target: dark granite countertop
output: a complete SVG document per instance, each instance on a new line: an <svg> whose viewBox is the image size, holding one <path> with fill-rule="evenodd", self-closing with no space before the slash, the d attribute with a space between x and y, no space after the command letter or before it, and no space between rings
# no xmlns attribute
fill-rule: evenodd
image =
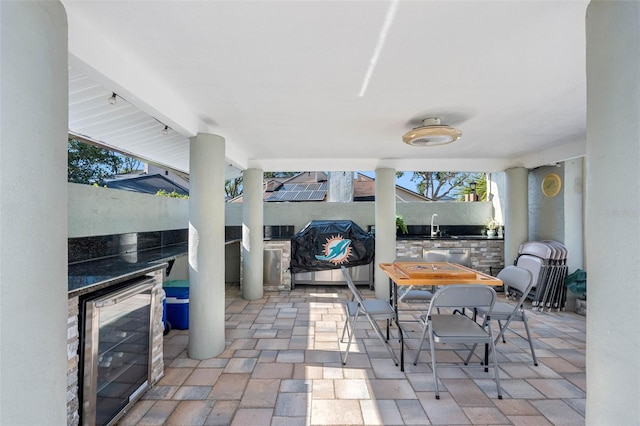
<svg viewBox="0 0 640 426"><path fill-rule="evenodd" d="M505 238L496 236L491 237L484 235L456 235L434 236L434 237L427 235L401 235L397 235L397 240L497 240L501 241Z"/></svg>
<svg viewBox="0 0 640 426"><path fill-rule="evenodd" d="M267 242L272 241L290 241L292 237L265 237L264 236L263 241ZM224 244L228 244L242 241L242 238L230 238L232 239L226 239Z"/></svg>
<svg viewBox="0 0 640 426"><path fill-rule="evenodd" d="M130 253L119 256L113 256L101 259L74 263L68 266L68 287L69 297L77 296L98 290L155 270L167 267L167 262L188 254L188 243L182 243L164 247Z"/></svg>

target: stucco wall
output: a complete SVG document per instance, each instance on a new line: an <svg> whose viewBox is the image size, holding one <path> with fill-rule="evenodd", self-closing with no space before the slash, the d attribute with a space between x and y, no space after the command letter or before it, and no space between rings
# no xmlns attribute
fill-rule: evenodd
<svg viewBox="0 0 640 426"><path fill-rule="evenodd" d="M564 243L564 193L565 189L564 174L564 166L562 163L560 167L549 166L536 169L530 171L528 180L529 184L529 240L533 241L546 240L555 240ZM560 193L556 196L551 198L545 197L541 190L541 184L544 177L550 173L556 173L561 177L563 184Z"/></svg>
<svg viewBox="0 0 640 426"><path fill-rule="evenodd" d="M68 183L69 199L69 229L68 234L69 238L125 233L188 228L189 202L185 200L85 185ZM264 225L293 225L296 232L304 227L310 220L333 219L345 219L352 220L364 229L375 222L374 202L340 203L302 202L298 203L264 203ZM437 223L441 225L483 225L492 214L492 203L478 202L399 202L396 206L397 214L402 215L408 225L429 225L432 213L438 214ZM228 203L225 207L225 225L230 226L242 226L242 203Z"/></svg>
<svg viewBox="0 0 640 426"><path fill-rule="evenodd" d="M336 203L306 202L298 202L294 203L264 203L264 225L293 225L296 232L303 228L311 220L321 220L344 219L351 220L364 229L369 225L374 225L375 219L374 202ZM438 214L437 223L441 225L484 225L492 213L492 203L478 202L401 202L396 204L396 212L404 218L406 225L426 225L430 223L432 213ZM226 215L225 222L227 226L242 226L242 203L227 203L226 208Z"/></svg>
<svg viewBox="0 0 640 426"><path fill-rule="evenodd" d="M502 224L505 224L505 219L506 199L505 195L506 191L506 172L494 172L489 174L488 193L489 201L492 202L495 220Z"/></svg>
<svg viewBox="0 0 640 426"><path fill-rule="evenodd" d="M148 194L69 183L68 188L68 238L163 230L183 229L188 227L189 213L189 200L178 199Z"/></svg>

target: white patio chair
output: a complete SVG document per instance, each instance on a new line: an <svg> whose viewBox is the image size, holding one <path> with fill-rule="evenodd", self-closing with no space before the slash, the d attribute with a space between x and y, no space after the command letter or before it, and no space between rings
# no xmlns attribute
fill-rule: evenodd
<svg viewBox="0 0 640 426"><path fill-rule="evenodd" d="M504 335L507 330L510 330L522 338L528 341L530 348L534 365L538 365L528 324L527 316L523 305L533 285L533 275L529 270L511 265L504 268L497 276L511 291L515 290L520 296L519 300L514 304L499 302L494 305L490 312L485 308L477 308L475 313L486 318L481 325L485 328L487 324L487 312L489 312L491 319L498 322L500 331L495 339L496 345L501 337L504 343L506 343ZM512 321L523 321L526 333L526 338L508 327Z"/></svg>
<svg viewBox="0 0 640 426"><path fill-rule="evenodd" d="M454 313L434 313L438 309L450 311L454 309L467 308L471 309L484 308L490 311L494 305L497 293L490 287L476 284L474 285L450 285L441 287L434 295L427 314L419 317L424 327L414 364L416 366L427 332L429 333L431 360L435 386L435 397L439 400L439 393L436 350L460 351L460 348L436 348L436 343L474 345L471 349L462 349L470 351L469 356L464 363L468 367L480 367L488 369L486 365L476 366L468 365L468 360L474 352L477 345L482 344L486 345L492 355L492 361L497 390L498 398L503 399L499 379L498 365L494 345L494 339L491 327L483 327L472 319L465 315ZM485 319L490 325L490 316L486 315Z"/></svg>
<svg viewBox="0 0 640 426"><path fill-rule="evenodd" d="M346 268L343 265L341 268L343 275L352 294L352 300L346 303L346 307L347 317L344 326L341 341L344 342L345 332L348 336L348 341L342 365L346 365L347 359L352 342L355 337L356 326L360 317L363 316L368 320L376 334L391 356L396 366L398 366L399 362L395 354L388 343L390 322L395 318L395 311L388 301L376 299L364 299L353 282ZM386 340L377 322L381 320L387 320L387 337ZM403 356L403 336L400 327L398 326L402 348L401 356Z"/></svg>

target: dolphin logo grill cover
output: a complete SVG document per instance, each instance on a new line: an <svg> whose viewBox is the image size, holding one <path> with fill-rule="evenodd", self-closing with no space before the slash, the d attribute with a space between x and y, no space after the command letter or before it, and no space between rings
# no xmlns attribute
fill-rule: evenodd
<svg viewBox="0 0 640 426"><path fill-rule="evenodd" d="M368 264L373 261L375 243L373 235L364 231L354 222L347 220L327 220L323 221L311 221L300 231L291 238L291 264L290 268L292 273L333 269L337 269L343 266L349 267Z"/></svg>

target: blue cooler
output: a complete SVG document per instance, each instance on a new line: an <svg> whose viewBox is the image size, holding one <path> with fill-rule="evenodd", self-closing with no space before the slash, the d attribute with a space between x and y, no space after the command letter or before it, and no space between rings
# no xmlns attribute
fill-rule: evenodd
<svg viewBox="0 0 640 426"><path fill-rule="evenodd" d="M163 283L163 288L171 287L189 287L189 280L170 280Z"/></svg>
<svg viewBox="0 0 640 426"><path fill-rule="evenodd" d="M167 320L166 317L166 293L163 288L161 295L162 305L163 310L162 313L162 323L164 328L163 335L167 335L170 330L168 326Z"/></svg>
<svg viewBox="0 0 640 426"><path fill-rule="evenodd" d="M166 293L166 319L171 324L171 328L180 329L188 329L189 321L189 292L188 281L182 281L180 284L187 286L179 286L174 282L165 283L163 287Z"/></svg>

